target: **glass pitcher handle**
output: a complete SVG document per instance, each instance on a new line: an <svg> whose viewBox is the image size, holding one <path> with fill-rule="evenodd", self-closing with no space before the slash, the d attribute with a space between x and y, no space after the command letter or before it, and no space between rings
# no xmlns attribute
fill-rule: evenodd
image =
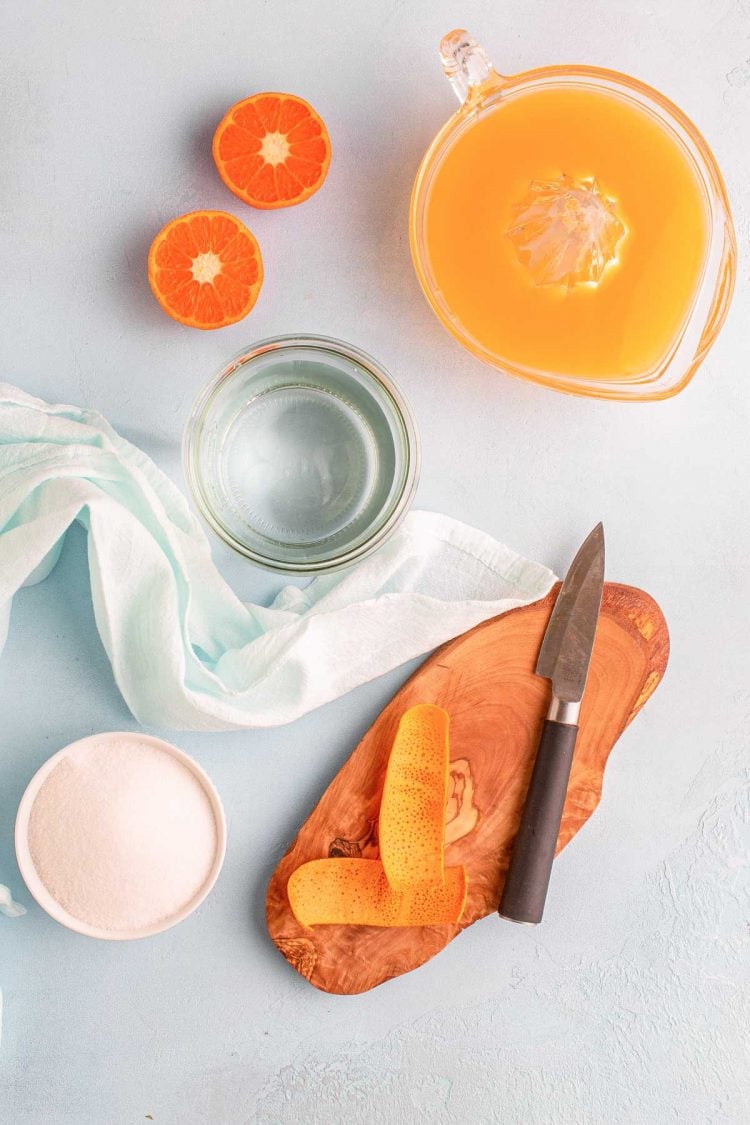
<svg viewBox="0 0 750 1125"><path fill-rule="evenodd" d="M499 77L484 49L472 35L463 29L456 29L444 36L440 44L440 56L444 71L459 101L463 104L477 88L481 86L491 77Z"/></svg>

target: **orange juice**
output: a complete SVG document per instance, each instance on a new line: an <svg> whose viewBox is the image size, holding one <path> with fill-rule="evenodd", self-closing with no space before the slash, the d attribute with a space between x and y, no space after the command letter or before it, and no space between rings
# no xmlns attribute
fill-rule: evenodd
<svg viewBox="0 0 750 1125"><path fill-rule="evenodd" d="M482 350L502 357L512 367L604 380L642 376L663 364L689 317L705 265L710 236L710 215L705 190L689 152L668 127L636 100L601 89L573 85L512 91L457 134L428 185L424 215L426 262L435 289L464 334Z"/></svg>

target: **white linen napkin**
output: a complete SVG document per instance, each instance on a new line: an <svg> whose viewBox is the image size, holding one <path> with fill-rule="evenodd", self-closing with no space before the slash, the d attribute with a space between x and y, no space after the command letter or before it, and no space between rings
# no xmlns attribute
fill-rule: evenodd
<svg viewBox="0 0 750 1125"><path fill-rule="evenodd" d="M10 385L0 383L0 652L5 641L12 599L20 586L42 580L56 564L67 528L76 520L87 529L89 568L96 622L119 688L136 718L144 724L190 730L222 730L284 724L459 634L483 620L544 596L556 579L552 572L458 521L432 513L413 511L383 548L349 570L316 578L303 590L288 585L268 607L240 602L214 566L205 534L179 491L141 451L117 434L100 414L65 405L50 405Z"/></svg>

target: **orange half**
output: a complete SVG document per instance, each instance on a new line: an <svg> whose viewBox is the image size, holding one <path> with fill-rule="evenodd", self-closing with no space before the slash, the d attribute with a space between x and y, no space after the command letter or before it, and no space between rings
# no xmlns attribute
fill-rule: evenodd
<svg viewBox="0 0 750 1125"><path fill-rule="evenodd" d="M331 157L330 139L323 120L307 102L295 95L280 93L260 93L240 101L230 108L216 130L213 142L213 156L220 175L227 187L242 200L256 208L269 209L291 206L307 199L321 187L327 175Z"/></svg>
<svg viewBox="0 0 750 1125"><path fill-rule="evenodd" d="M259 246L254 236L239 220L222 211L196 211L173 220L162 229L152 243L148 258L148 278L154 295L164 311L180 323L202 329L214 329L234 323L245 317L255 304L263 281L263 267Z"/></svg>

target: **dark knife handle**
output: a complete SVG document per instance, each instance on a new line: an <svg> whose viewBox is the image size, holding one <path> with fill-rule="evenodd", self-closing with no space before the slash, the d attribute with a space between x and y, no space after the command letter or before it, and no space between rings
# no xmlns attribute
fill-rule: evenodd
<svg viewBox="0 0 750 1125"><path fill-rule="evenodd" d="M499 909L500 917L521 923L538 924L542 918L570 774L578 727L546 719L538 750L519 828L514 844Z"/></svg>

